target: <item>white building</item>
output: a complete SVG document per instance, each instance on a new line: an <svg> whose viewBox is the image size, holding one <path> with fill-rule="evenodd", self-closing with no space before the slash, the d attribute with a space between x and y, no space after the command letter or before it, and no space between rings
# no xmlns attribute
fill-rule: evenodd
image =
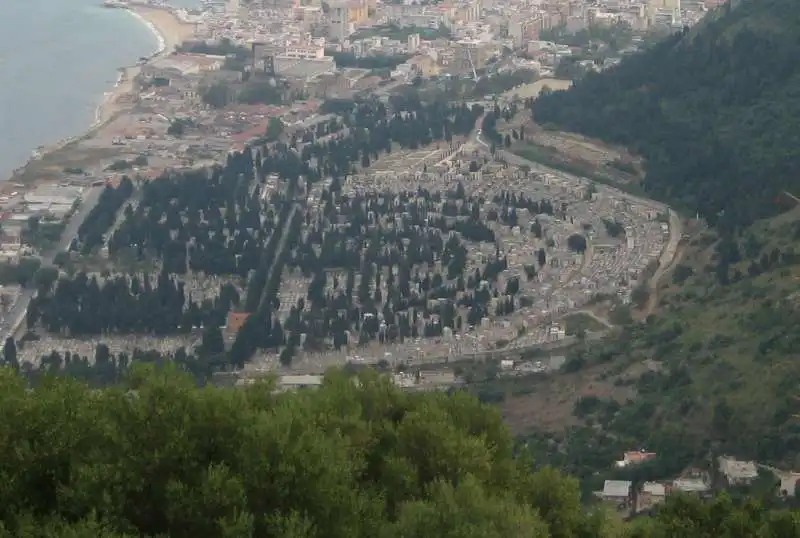
<svg viewBox="0 0 800 538"><path fill-rule="evenodd" d="M321 386L323 382L323 376L317 375L283 375L278 380L278 387L282 390L291 390L301 388L316 388Z"/></svg>
<svg viewBox="0 0 800 538"><path fill-rule="evenodd" d="M509 25L508 29L509 37L513 39L515 47L521 47L524 45L525 27L525 22L521 20L517 19L513 19L509 21Z"/></svg>
<svg viewBox="0 0 800 538"><path fill-rule="evenodd" d="M324 47L318 45L311 44L307 45L290 45L285 48L281 56L281 57L291 59L320 59L324 57Z"/></svg>
<svg viewBox="0 0 800 538"><path fill-rule="evenodd" d="M758 477L758 470L756 466L753 462L741 461L732 458L721 456L719 459L719 470L726 478L730 485L748 484Z"/></svg>
<svg viewBox="0 0 800 538"><path fill-rule="evenodd" d="M419 49L420 45L420 34L412 34L408 36L407 45L409 52L415 52Z"/></svg>

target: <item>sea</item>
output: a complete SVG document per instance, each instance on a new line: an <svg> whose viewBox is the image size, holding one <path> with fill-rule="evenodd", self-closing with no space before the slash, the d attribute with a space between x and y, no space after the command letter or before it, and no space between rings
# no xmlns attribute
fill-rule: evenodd
<svg viewBox="0 0 800 538"><path fill-rule="evenodd" d="M25 164L37 148L51 145L87 130L95 120L97 108L117 82L120 67L135 64L140 57L147 56L158 50L158 40L148 27L125 10L104 8L101 0L0 0L0 181L7 180L15 169ZM197 0L172 0L176 7L195 7Z"/></svg>

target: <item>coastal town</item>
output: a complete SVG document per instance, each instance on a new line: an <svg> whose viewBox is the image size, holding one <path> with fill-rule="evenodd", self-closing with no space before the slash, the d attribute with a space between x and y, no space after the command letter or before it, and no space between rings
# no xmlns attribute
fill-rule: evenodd
<svg viewBox="0 0 800 538"><path fill-rule="evenodd" d="M581 55L584 47L559 44L557 35L601 27L628 34L628 46L606 51L607 66L637 46L643 29L659 32L692 19L710 7L700 4L681 8L658 3L605 6L569 3L518 8L519 17L486 3L407 5L344 2L330 6L230 1L205 3L200 10L175 9L162 2L105 2L104 7L127 10L159 35L159 48L152 56L120 70L119 81L100 108L89 132L40 151L3 186L2 254L9 276L3 290L4 311L0 325L7 337L37 336L19 349L23 360L35 362L49 349L63 349L91 357L98 338L66 338L40 330L26 314L38 291L22 283L44 267L90 275L164 270L158 259L132 265L108 248L116 230L126 225L120 206L99 239L86 248L83 228L106 191L117 189L129 177L137 181L125 204L141 212L142 185L184 170L203 170L260 144L286 143L301 156L305 147L340 140L355 126L335 105L369 97L392 109L407 87L444 93L449 100L465 100L475 113L471 131L413 149L400 144L393 151L350 171L339 195L346 197L393 197L397 202L383 225L403 219L412 207L399 202L425 190L438 197L424 209L454 227L475 221L486 234L458 245L466 254L447 322L429 317L411 332L433 336L354 342L353 325L346 330L348 346L298 348L289 368L293 373L319 374L332 365L385 362L419 364L512 354L536 346L572 342L562 318L577 311L598 319L598 335L613 324L590 308L599 299L621 307L639 299L657 268L671 265L681 236L680 220L665 206L583 178L542 166L505 147L511 133L520 148L526 126L535 133L524 103L542 91L566 87L558 66ZM105 334L102 339L115 354L154 347L164 354L195 347L202 339L200 332L152 338L145 334ZM311 278L287 272L283 277L276 315L285 322L310 292ZM187 290L213 301L221 279L244 294L249 279L199 272L184 280ZM244 377L287 367L282 346L261 351L240 370ZM305 190L306 221L335 231L337 222L311 206L329 192L329 180ZM462 279L493 261L504 266L497 275L466 290ZM480 127L490 109L502 110L500 148ZM248 313L231 308L222 327L229 346ZM492 299L481 309L472 308L463 293L480 284ZM286 188L279 177L267 176L262 199ZM458 210L439 200L440 193L457 192L462 204ZM412 271L447 272L447 265L435 260ZM330 279L347 278L334 264L328 271ZM375 294L387 293L386 282L375 281ZM381 327L392 325L377 312Z"/></svg>
<svg viewBox="0 0 800 538"><path fill-rule="evenodd" d="M242 386L274 374L278 391L317 387L330 367L378 368L406 390L445 390L470 384L468 364L490 365L494 378L557 376L564 371L569 347L598 339L629 319L646 320L659 279L676 263L687 224L668 206L643 197L633 184L639 165L634 156L575 137L558 135L535 123L529 104L542 93L566 88L587 72L611 68L652 38L693 24L721 3L716 0L564 1L498 3L494 0L395 3L370 0L207 0L197 9L175 8L165 1L109 0L97 8L125 10L159 35L158 50L123 67L87 132L39 150L0 187L0 331L16 360L30 370L71 369L101 377L131 361L199 363L186 369L203 381ZM675 491L706 495L730 485L753 483L765 469L781 480L782 495L793 496L797 475L721 456L712 471L693 469L660 481L605 480L596 497L628 515L648 511ZM617 468L632 468L658 457L643 450L625 453ZM576 154L596 172L584 174L552 155Z"/></svg>
<svg viewBox="0 0 800 538"><path fill-rule="evenodd" d="M562 87L565 81L554 78L559 60L554 47L572 55L576 48L536 39L541 33L583 22L583 28L595 27L600 8L567 3L556 10L534 8L530 20L514 30L491 5L415 6L343 4L323 14L321 6L294 5L280 6L228 1L191 12L154 3L110 2L105 6L129 10L160 35L157 53L121 70L119 82L100 109L90 132L43 151L15 174L3 195L3 257L18 273L53 264L56 257L70 251L70 270L84 269L89 275L126 269L119 257L109 256L108 240L123 222L120 214L104 234L104 244L79 256L74 247L82 223L107 188L118 188L124 177L151 182L179 170L196 170L222 163L232 153L267 142L288 141L299 154L310 140L317 144L349 134L341 115L325 109L332 103L373 95L388 105L404 89L421 83L436 90L480 70L492 96L482 95L481 80L453 91L481 109L512 107L515 116L501 123L516 136L525 128L527 112L520 105L544 89ZM409 196L408 186L436 193L461 187L461 196L476 211L491 240L466 242L466 272L473 272L495 255L507 267L486 287L494 297L482 315L457 329L447 326L435 337L302 352L292 362L294 372L320 373L333 364L390 360L412 364L504 353L570 339L560 318L606 296L625 306L661 263L670 264L680 237L680 223L666 207L572 175L560 173L494 147L475 129L459 138L415 149L399 148L348 176L341 195L358 196L372 192L394 197ZM36 291L11 284L4 288L6 311L1 324L8 336L23 336L25 314ZM149 341L146 335L105 335L112 350L129 352L155 345L164 353L198 344L199 334ZM71 349L81 355L92 355L96 341L42 334L20 350L25 360L36 361L47 348ZM285 317L307 293L308 279L285 275L277 315ZM630 19L631 9L620 10L613 24L626 28L664 25L658 16L666 8L649 5L650 22ZM242 371L261 372L280 368L280 348L251 360ZM514 310L496 317L512 294L518 297ZM205 287L208 276L192 274L192 289ZM309 202L323 196L324 186L304 193ZM238 323L224 323L227 339L234 338ZM427 209L452 220L440 202ZM402 41L378 36L383 31L407 36ZM539 202L548 204L544 212L531 211ZM128 198L135 208L140 188ZM307 221L324 218L310 211ZM584 243L569 246L571 235ZM266 182L280 189L278 177ZM394 221L402 212L386 215ZM428 269L443 270L440 262ZM246 289L246 281L232 283Z"/></svg>

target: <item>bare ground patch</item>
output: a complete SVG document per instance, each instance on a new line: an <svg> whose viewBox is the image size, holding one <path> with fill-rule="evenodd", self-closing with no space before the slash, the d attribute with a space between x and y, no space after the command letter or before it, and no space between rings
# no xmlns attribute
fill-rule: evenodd
<svg viewBox="0 0 800 538"><path fill-rule="evenodd" d="M597 166L607 165L616 160L628 162L634 165L641 165L643 160L629 152L624 148L614 146L573 133L537 129L532 133L535 141L540 144L549 146L580 159Z"/></svg>
<svg viewBox="0 0 800 538"><path fill-rule="evenodd" d="M620 185L640 186L645 175L643 158L628 152L625 148L611 145L573 133L552 130L545 128L531 120L526 111L520 112L508 126L503 122L498 122L498 130L505 134L513 128L518 129L521 124L525 127L525 141L513 144L518 149L532 149L548 154L548 159L595 172Z"/></svg>
<svg viewBox="0 0 800 538"><path fill-rule="evenodd" d="M621 403L633 398L636 391L630 387L614 385L615 378L599 379L609 369L609 365L603 365L571 374L560 375L541 380L535 384L534 393L507 398L502 407L503 417L514 433L519 434L535 429L553 432L559 432L569 427L583 424L582 420L574 416L573 411L575 404L580 398L591 396L606 400L613 399Z"/></svg>

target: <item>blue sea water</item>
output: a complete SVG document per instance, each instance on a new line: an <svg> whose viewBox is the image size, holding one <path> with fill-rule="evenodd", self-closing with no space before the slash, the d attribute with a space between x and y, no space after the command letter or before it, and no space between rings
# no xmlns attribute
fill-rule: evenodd
<svg viewBox="0 0 800 538"><path fill-rule="evenodd" d="M104 93L112 89L118 77L118 68L134 64L141 57L153 53L158 47L158 40L149 29L125 10L103 8L101 0L0 0L0 182L8 179L12 170L24 164L37 147L51 144L84 131L94 122L96 107L103 102Z"/></svg>

